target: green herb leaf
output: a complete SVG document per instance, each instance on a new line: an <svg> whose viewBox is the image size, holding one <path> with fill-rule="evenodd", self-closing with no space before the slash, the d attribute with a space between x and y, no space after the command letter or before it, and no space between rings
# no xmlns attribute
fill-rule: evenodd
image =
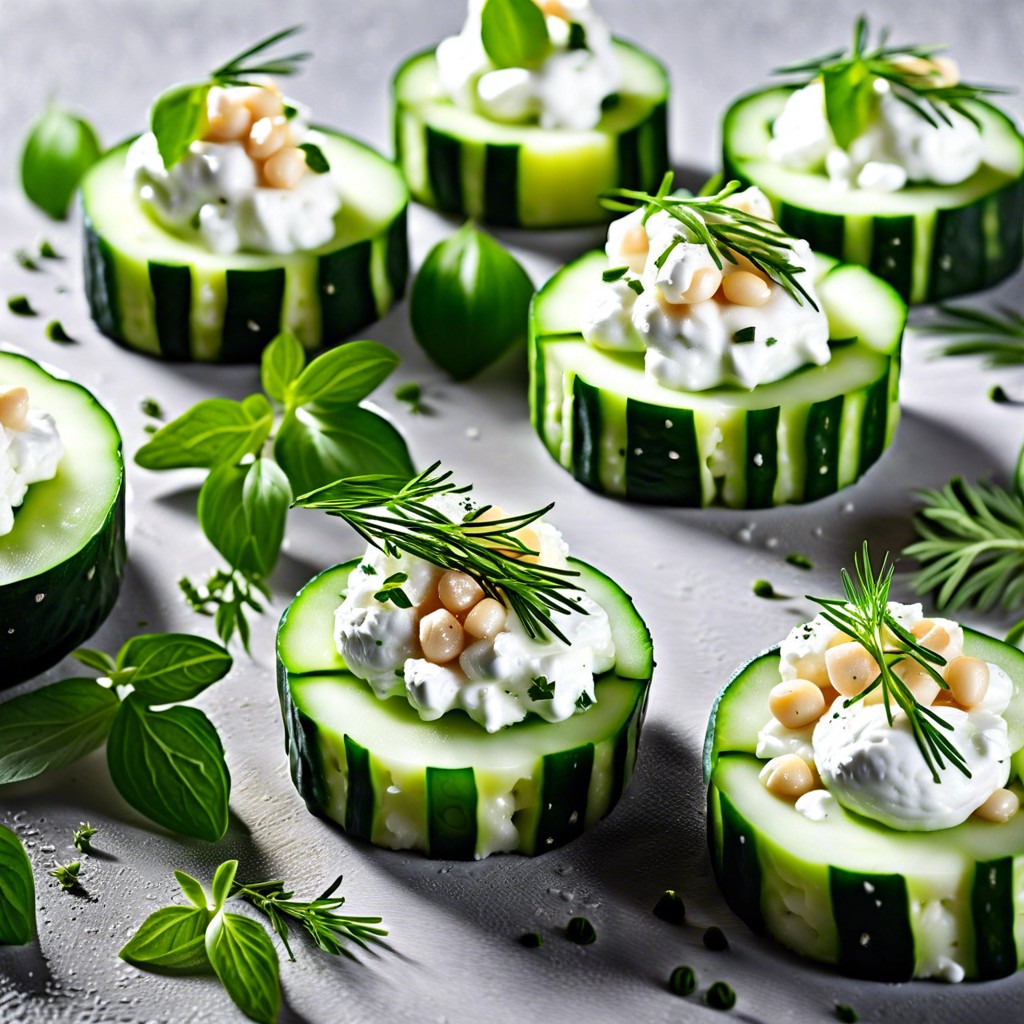
<svg viewBox="0 0 1024 1024"><path fill-rule="evenodd" d="M125 700L113 724L107 746L108 766L115 785L125 800L143 814L172 831L213 842L221 838L227 829L230 780L219 735L205 715L196 708L176 706L160 712L149 710L139 696L133 694Z"/></svg>
<svg viewBox="0 0 1024 1024"><path fill-rule="evenodd" d="M640 295L645 291L644 286L641 280L637 278L631 278L626 282L628 287L633 290L635 294Z"/></svg>
<svg viewBox="0 0 1024 1024"><path fill-rule="evenodd" d="M207 99L211 86L209 82L173 86L161 94L154 103L150 115L151 130L156 138L158 149L165 167L169 169L184 156L192 142L201 137L207 122Z"/></svg>
<svg viewBox="0 0 1024 1024"><path fill-rule="evenodd" d="M41 272L40 266L26 250L22 248L17 248L14 253L14 257L19 266L28 271L35 272Z"/></svg>
<svg viewBox="0 0 1024 1024"><path fill-rule="evenodd" d="M48 339L59 344L74 344L76 340L67 333L60 321L56 320L52 320L47 323L45 330L46 335Z"/></svg>
<svg viewBox="0 0 1024 1024"><path fill-rule="evenodd" d="M864 133L873 116L877 101L873 86L874 79L863 62L856 60L842 65L824 69L822 74L825 96L826 116L838 145L845 150L859 136Z"/></svg>
<svg viewBox="0 0 1024 1024"><path fill-rule="evenodd" d="M205 947L205 933L214 914L204 907L168 906L156 911L148 917L118 954L120 958L137 967L168 975L189 975L211 970Z"/></svg>
<svg viewBox="0 0 1024 1024"><path fill-rule="evenodd" d="M183 414L163 427L136 453L135 460L138 465L151 470L193 467L210 468L226 463L235 464L247 454L257 454L269 435L273 424L273 411L264 396L254 395L242 402L219 398L202 400Z"/></svg>
<svg viewBox="0 0 1024 1024"><path fill-rule="evenodd" d="M416 339L432 360L458 381L473 377L525 339L533 285L520 264L496 241L467 223L451 237L435 246L428 255L414 283L411 296L410 317ZM529 0L524 1L539 14L539 9Z"/></svg>
<svg viewBox="0 0 1024 1024"><path fill-rule="evenodd" d="M31 865L19 838L10 830L0 824L0 945L25 945L31 941L35 932L35 889Z"/></svg>
<svg viewBox="0 0 1024 1024"><path fill-rule="evenodd" d="M584 711L590 708L596 702L585 692L580 694L575 703L576 710Z"/></svg>
<svg viewBox="0 0 1024 1024"><path fill-rule="evenodd" d="M570 919L565 930L566 938L579 945L588 945L594 943L597 937L595 928L586 917L578 916Z"/></svg>
<svg viewBox="0 0 1024 1024"><path fill-rule="evenodd" d="M222 646L202 637L173 633L135 636L123 646L117 658L117 669L135 668L130 681L136 693L149 704L168 704L190 700L227 674L232 664L232 657Z"/></svg>
<svg viewBox="0 0 1024 1024"><path fill-rule="evenodd" d="M174 875L184 895L194 907L205 910L209 908L209 903L207 895L201 883L195 878L180 870L175 870Z"/></svg>
<svg viewBox="0 0 1024 1024"><path fill-rule="evenodd" d="M8 298L7 305L10 312L15 315L25 317L34 317L38 315L26 296L22 295L17 295Z"/></svg>
<svg viewBox="0 0 1024 1024"><path fill-rule="evenodd" d="M73 844L78 851L82 853L86 853L91 852L92 847L91 845L92 837L96 835L99 830L88 823L84 822L74 829L72 835L72 840Z"/></svg>
<svg viewBox="0 0 1024 1024"><path fill-rule="evenodd" d="M230 894L237 871L238 864L237 860L228 860L219 865L215 872L211 886L211 892L214 912L218 912L222 909Z"/></svg>
<svg viewBox="0 0 1024 1024"><path fill-rule="evenodd" d="M329 415L315 415L304 409L297 409L285 417L274 443L274 456L287 475L295 495L306 494L343 478L368 474L382 474L408 480L414 472L407 446L398 430L376 413L353 405L333 410Z"/></svg>
<svg viewBox="0 0 1024 1024"><path fill-rule="evenodd" d="M754 581L752 588L756 597L767 599L786 599L786 595L781 594L776 591L770 581L759 579Z"/></svg>
<svg viewBox="0 0 1024 1024"><path fill-rule="evenodd" d="M389 576L384 580L380 590L374 594L374 599L382 603L391 602L399 608L406 609L412 607L411 601L402 589L402 584L408 581L407 573L399 572Z"/></svg>
<svg viewBox="0 0 1024 1024"><path fill-rule="evenodd" d="M39 255L45 259L60 260L64 258L52 245L49 241L44 239L40 242L39 249Z"/></svg>
<svg viewBox="0 0 1024 1024"><path fill-rule="evenodd" d="M306 164L310 171L317 174L322 174L330 172L330 166L326 157L320 147L312 143L307 142L299 144L298 148L305 154Z"/></svg>
<svg viewBox="0 0 1024 1024"><path fill-rule="evenodd" d="M120 703L115 693L86 678L73 678L54 683L0 704L0 785L25 780L49 770L70 764L101 745L108 736Z"/></svg>
<svg viewBox="0 0 1024 1024"><path fill-rule="evenodd" d="M397 387L394 392L394 397L398 400L408 403L410 407L409 411L413 414L418 414L424 411L424 407L422 401L422 390L419 384L412 382L408 382Z"/></svg>
<svg viewBox="0 0 1024 1024"><path fill-rule="evenodd" d="M62 891L67 892L80 887L79 877L81 866L80 862L75 861L64 865L55 865L55 867L47 872L48 875L56 878L60 885Z"/></svg>
<svg viewBox="0 0 1024 1024"><path fill-rule="evenodd" d="M287 397L288 407L305 406L312 412L320 415L351 406L369 395L393 371L400 358L389 348L374 341L353 341L329 350L312 361L302 372L292 386Z"/></svg>
<svg viewBox="0 0 1024 1024"><path fill-rule="evenodd" d="M209 960L228 994L243 1013L252 1020L264 1024L272 1024L277 1018L281 1004L278 958L271 939L258 923L241 915L221 911L215 915L206 932L206 949Z"/></svg>
<svg viewBox="0 0 1024 1024"><path fill-rule="evenodd" d="M51 104L31 128L22 150L20 172L23 191L29 200L54 219L64 219L72 198L84 173L98 160L102 152L96 133L87 122Z"/></svg>
<svg viewBox="0 0 1024 1024"><path fill-rule="evenodd" d="M836 1020L844 1024L856 1024L859 1020L859 1016L855 1009L848 1005L837 1003L834 1008Z"/></svg>
<svg viewBox="0 0 1024 1024"><path fill-rule="evenodd" d="M756 331L755 327L751 326L736 331L733 335L733 342L739 344L754 342Z"/></svg>
<svg viewBox="0 0 1024 1024"><path fill-rule="evenodd" d="M306 363L306 352L298 338L290 331L285 330L276 336L264 350L261 359L261 384L267 395L279 402L285 402L288 387L301 373Z"/></svg>
<svg viewBox="0 0 1024 1024"><path fill-rule="evenodd" d="M532 68L538 66L551 51L551 43L543 13L533 0L486 0L481 13L481 41L489 59L498 69L511 67Z"/></svg>
<svg viewBox="0 0 1024 1024"><path fill-rule="evenodd" d="M72 652L72 657L81 663L98 671L104 676L108 676L117 670L115 662L106 652L85 648L79 648Z"/></svg>
<svg viewBox="0 0 1024 1024"><path fill-rule="evenodd" d="M602 272L602 280L607 283L610 283L621 279L629 272L629 268L625 266L612 267Z"/></svg>

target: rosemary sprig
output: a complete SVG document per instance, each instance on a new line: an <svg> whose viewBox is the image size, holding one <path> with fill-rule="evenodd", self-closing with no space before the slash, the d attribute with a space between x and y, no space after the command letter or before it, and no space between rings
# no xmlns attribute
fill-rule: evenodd
<svg viewBox="0 0 1024 1024"><path fill-rule="evenodd" d="M302 30L302 26L292 26L271 35L254 44L232 58L211 73L211 80L217 84L226 85L242 85L249 84L248 79L256 75L270 75L289 76L298 72L300 64L311 58L312 54L308 51L302 51L277 57L261 63L247 64L248 59L265 52L279 42L294 35Z"/></svg>
<svg viewBox="0 0 1024 1024"><path fill-rule="evenodd" d="M938 349L938 354L946 356L981 356L987 368L1024 365L1024 314L1005 306L998 306L995 314L970 306L943 306L938 307L946 319L927 326L928 333L950 339Z"/></svg>
<svg viewBox="0 0 1024 1024"><path fill-rule="evenodd" d="M536 554L516 534L545 515L553 505L531 512L494 519L482 519L492 506L474 507L466 500L466 515L457 523L429 503L440 494L455 497L469 493L471 486L457 486L450 481L451 471L441 471L438 462L408 481L386 476L366 476L344 479L299 497L293 505L325 511L346 521L365 541L394 558L405 552L445 569L464 572L475 579L486 595L508 604L532 639L543 640L549 633L568 644L567 638L553 621L552 612L587 614L571 593L583 589L574 581L578 572L527 562L522 556Z"/></svg>
<svg viewBox="0 0 1024 1024"><path fill-rule="evenodd" d="M849 707L880 687L889 725L893 723L893 703L905 713L917 744L935 782L941 782L939 771L945 768L947 762L967 776L971 774L961 754L940 730L952 731L951 724L917 701L912 691L893 671L894 666L905 660L917 662L944 690L949 688L935 667L945 665L945 659L925 647L890 614L888 604L894 566L886 555L876 576L872 566L867 541L859 557L854 557L854 577L844 569L840 572L846 598L808 598L821 606L823 618L861 644L874 659L879 668L879 674L861 693L845 702L844 706Z"/></svg>
<svg viewBox="0 0 1024 1024"><path fill-rule="evenodd" d="M888 45L888 28L880 31L877 45L870 48L868 20L862 16L856 20L851 48L832 52L775 69L774 74L796 76L793 86L805 85L819 77L823 79L826 95L826 115L837 142L845 149L863 131L874 109L873 83L877 78L888 81L894 96L933 126L952 123L949 111L954 111L977 125L978 118L965 103L985 96L1006 93L1006 89L963 82L950 83L944 80L942 69L934 63L934 58L948 49L947 45Z"/></svg>
<svg viewBox="0 0 1024 1024"><path fill-rule="evenodd" d="M793 239L773 222L728 205L723 201L742 187L738 181L732 180L713 196L697 197L684 193L672 193L673 172L668 171L655 194L631 189L617 189L600 195L602 205L611 211L630 212L644 207L644 222L655 212L663 211L680 224L687 239L706 246L716 266L722 270L724 260L734 264L742 257L779 285L801 305L806 301L817 311L818 305L797 278L806 269L792 262ZM655 260L657 267L663 265L671 251L684 238L677 236Z"/></svg>
<svg viewBox="0 0 1024 1024"><path fill-rule="evenodd" d="M352 952L343 945L343 941L351 941L363 949L369 949L368 942L379 941L388 931L379 926L383 918L368 916L355 916L338 913L338 909L344 904L346 898L332 896L343 880L340 875L319 898L311 901L294 900L292 892L285 890L283 882L278 880L244 884L234 883L230 896L243 899L266 916L287 950L290 960L295 960L289 941L290 922L299 923L319 949L331 955L342 955L354 960Z"/></svg>

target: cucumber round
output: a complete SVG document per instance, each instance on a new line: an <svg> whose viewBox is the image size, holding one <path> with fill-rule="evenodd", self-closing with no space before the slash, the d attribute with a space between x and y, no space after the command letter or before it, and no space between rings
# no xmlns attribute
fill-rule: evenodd
<svg viewBox="0 0 1024 1024"><path fill-rule="evenodd" d="M404 698L377 699L366 682L349 673L333 642L334 614L357 560L328 569L303 588L283 616L277 638L278 682L293 782L312 812L335 821L348 833L386 848L423 850L430 857L477 860L495 852L541 853L566 843L612 810L632 777L653 666L651 637L629 598L615 583L585 563L570 559L588 593L609 613L617 656L616 668L595 680L595 705L559 724L532 717L491 735L460 711L424 723Z"/></svg>
<svg viewBox="0 0 1024 1024"><path fill-rule="evenodd" d="M589 345L580 334L581 309L609 263L603 252L593 251L560 270L536 295L531 306L529 355L532 422L546 448L575 478L597 492L643 502L683 506L723 505L735 508L755 508L817 500L855 482L880 456L892 439L899 417L898 390L901 343L907 308L891 287L861 267L819 256L814 283L836 344L828 365L803 369L783 379L748 391L724 386L700 392L672 391L646 376L643 353L609 353Z"/></svg>
<svg viewBox="0 0 1024 1024"><path fill-rule="evenodd" d="M461 214L493 225L532 228L551 228L603 222L610 216L597 201L600 193L619 187L655 190L669 166L667 135L668 76L661 63L629 43L616 39L614 46L624 75L620 99L590 131L550 130L538 126L503 124L457 107L441 92L433 49L414 55L401 65L393 81L394 123L397 160L416 200L443 212Z"/></svg>
<svg viewBox="0 0 1024 1024"><path fill-rule="evenodd" d="M865 266L894 286L903 298L912 303L934 302L992 286L1014 272L1024 258L1024 139L1008 116L984 101L965 101L965 106L979 119L986 148L983 166L970 178L955 186L911 185L891 194L834 188L825 174L796 171L767 158L772 125L793 89L788 87L766 89L740 98L726 112L723 124L723 164L725 180L735 179L760 188L770 200L780 225L792 235L807 239L814 249Z"/></svg>
<svg viewBox="0 0 1024 1024"><path fill-rule="evenodd" d="M170 360L233 363L257 362L264 347L283 329L292 330L309 350L333 344L380 318L404 293L409 267L407 227L408 191L398 170L374 150L346 136L319 128L321 149L342 186L343 200L332 239L317 248L285 255L241 253L222 255L168 232L146 213L123 174L128 142L108 152L83 178L81 192L85 234L84 263L86 295L93 318L103 333L131 348Z"/></svg>
<svg viewBox="0 0 1024 1024"><path fill-rule="evenodd" d="M1024 890L1024 813L1001 825L973 818L956 827L934 832L908 832L891 829L835 806L826 821L811 821L795 810L793 804L770 795L757 776L764 763L755 756L758 729L769 719L768 692L780 679L777 647L752 660L733 677L716 700L705 741L704 768L708 791L708 837L716 879L730 907L755 931L766 933L803 956L835 965L844 974L884 981L900 981L930 975L936 955L951 955L971 979L1002 978L1024 965L1024 935L1017 906ZM1000 665L1016 683L1013 698L1006 714L1011 750L1024 748L1024 652L985 635L965 628L965 653Z"/></svg>
<svg viewBox="0 0 1024 1024"><path fill-rule="evenodd" d="M24 502L15 512L13 531L0 538L0 688L23 682L50 667L87 639L107 617L117 599L126 560L124 531L125 493L121 437L110 415L86 388L51 374L27 357L0 350L0 383L27 386L32 406L52 414L66 450L53 479L30 485Z"/></svg>

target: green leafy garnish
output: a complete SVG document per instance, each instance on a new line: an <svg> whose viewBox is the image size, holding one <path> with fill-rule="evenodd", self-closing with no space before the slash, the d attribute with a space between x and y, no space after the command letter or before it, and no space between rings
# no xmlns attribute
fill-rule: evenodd
<svg viewBox="0 0 1024 1024"><path fill-rule="evenodd" d="M56 319L47 323L45 330L46 336L50 340L60 344L75 344L75 339L68 335L61 322Z"/></svg>
<svg viewBox="0 0 1024 1024"><path fill-rule="evenodd" d="M949 340L936 351L942 356L981 356L986 367L993 368L1024 365L1024 314L1005 306L999 306L995 313L967 306L939 306L945 319L928 325L927 332Z"/></svg>
<svg viewBox="0 0 1024 1024"><path fill-rule="evenodd" d="M15 260L21 268L33 272L40 272L41 268L32 256L24 248L17 248L14 253Z"/></svg>
<svg viewBox="0 0 1024 1024"><path fill-rule="evenodd" d="M602 273L602 280L607 283L616 281L624 277L629 271L628 266L620 266L607 269Z"/></svg>
<svg viewBox="0 0 1024 1024"><path fill-rule="evenodd" d="M33 317L38 315L26 296L22 295L18 295L9 298L7 304L9 311L14 315L26 317Z"/></svg>
<svg viewBox="0 0 1024 1024"><path fill-rule="evenodd" d="M206 124L206 110L209 91L214 86L250 85L254 76L269 75L289 76L297 72L300 64L311 56L308 52L294 53L274 58L264 58L265 52L281 41L301 31L298 25L273 34L258 42L213 71L206 81L172 86L158 97L151 108L150 125L165 167L170 168L184 156L192 142L199 138ZM260 55L260 60L250 63L250 58Z"/></svg>
<svg viewBox="0 0 1024 1024"><path fill-rule="evenodd" d="M457 523L433 506L430 500L440 495L456 496L468 494L472 486L455 486L448 471L439 471L439 462L407 481L381 475L347 478L300 496L294 505L320 510L343 519L368 543L394 558L405 552L446 570L457 570L471 576L488 596L506 604L518 617L529 637L540 640L551 634L569 643L552 619L552 612L587 614L571 594L581 590L575 571L526 562L521 556L535 553L516 534L544 516L553 505L531 512L494 519L482 518L491 506L476 507Z"/></svg>
<svg viewBox="0 0 1024 1024"><path fill-rule="evenodd" d="M73 830L72 840L75 847L80 853L87 853L91 851L91 841L93 836L97 834L98 829L85 822Z"/></svg>
<svg viewBox="0 0 1024 1024"><path fill-rule="evenodd" d="M532 701L551 700L554 698L554 683L550 681L544 676L533 677L531 685L528 690L528 696Z"/></svg>
<svg viewBox="0 0 1024 1024"><path fill-rule="evenodd" d="M80 887L79 877L81 866L80 862L75 861L64 865L55 865L53 869L49 870L47 874L56 878L63 892L67 892Z"/></svg>
<svg viewBox="0 0 1024 1024"><path fill-rule="evenodd" d="M287 510L294 494L302 494L343 477L379 470L407 478L414 472L404 440L392 424L359 404L392 372L399 359L390 349L373 341L353 341L325 353L309 362L301 342L287 330L275 338L263 352L260 378L263 391L237 401L222 398L204 399L157 431L135 454L137 464L153 471L194 467L210 470L198 496L197 515L203 533L228 564L199 585L186 578L178 582L189 605L197 613L214 616L218 636L227 644L236 634L245 650L249 650L250 626L246 615L261 613L270 594L266 582L277 563L284 534Z"/></svg>
<svg viewBox="0 0 1024 1024"><path fill-rule="evenodd" d="M755 596L765 599L786 599L786 595L778 593L770 581L762 579L756 579L752 585L752 590Z"/></svg>
<svg viewBox="0 0 1024 1024"><path fill-rule="evenodd" d="M662 211L678 222L681 230L689 240L706 246L716 266L721 270L725 261L737 265L741 256L780 286L801 305L806 301L817 311L818 307L798 278L806 269L790 261L795 240L772 222L728 205L723 201L741 188L739 181L731 181L715 194L695 197L685 193L674 194L672 190L673 172L669 171L665 175L659 188L655 194L625 188L603 193L600 198L605 208L618 212L630 212L643 207L646 221L654 212ZM658 258L662 258L681 239L678 235Z"/></svg>
<svg viewBox="0 0 1024 1024"><path fill-rule="evenodd" d="M869 47L867 18L859 17L855 25L851 49L832 52L810 60L798 62L776 69L775 74L797 76L793 85L804 85L821 76L824 87L827 120L838 145L845 149L866 130L875 112L877 101L874 85L876 79L888 80L894 96L933 126L952 123L948 111L955 111L977 125L979 120L965 103L989 95L1004 93L1004 89L958 82L954 84L946 81L934 58L948 48L942 45L887 45L888 30L882 29L876 47Z"/></svg>
<svg viewBox="0 0 1024 1024"><path fill-rule="evenodd" d="M533 68L542 63L551 50L551 43L544 16L538 5L531 0L485 0L481 15L481 41L488 57L496 68Z"/></svg>
<svg viewBox="0 0 1024 1024"><path fill-rule="evenodd" d="M785 562L798 568L810 571L813 567L813 562L809 557L800 553L791 553L785 556Z"/></svg>
<svg viewBox="0 0 1024 1024"><path fill-rule="evenodd" d="M330 171L330 166L326 157L320 147L313 143L306 142L299 145L298 148L305 154L307 167L314 173L319 174L323 174Z"/></svg>
<svg viewBox="0 0 1024 1024"><path fill-rule="evenodd" d="M407 574L399 572L391 575L384 580L380 590L374 594L374 599L382 603L392 602L396 607L406 609L412 607L412 602L402 589L402 585L409 580Z"/></svg>
<svg viewBox="0 0 1024 1024"><path fill-rule="evenodd" d="M422 389L420 385L414 382L408 382L397 387L394 392L394 397L398 400L409 404L409 412L415 415L425 412L425 408L422 401Z"/></svg>
<svg viewBox="0 0 1024 1024"><path fill-rule="evenodd" d="M112 659L107 653L83 649L77 653L78 660L101 674L99 678L75 678L59 681L0 704L0 784L19 782L72 763L107 742L107 765L115 787L135 809L172 831L213 842L222 837L227 827L230 780L219 735L203 712L179 703L193 698L227 674L233 662L228 652L215 642L186 634L150 634L132 637Z"/></svg>
<svg viewBox="0 0 1024 1024"><path fill-rule="evenodd" d="M31 941L35 932L35 886L30 862L19 838L9 829L0 824L0 945L25 945Z"/></svg>
<svg viewBox="0 0 1024 1024"><path fill-rule="evenodd" d="M22 150L20 171L22 188L27 198L55 220L66 217L71 200L83 175L100 157L102 150L95 132L86 121L51 104L31 128Z"/></svg>
<svg viewBox="0 0 1024 1024"><path fill-rule="evenodd" d="M894 569L886 554L876 576L871 563L866 541L859 558L854 557L854 577L844 569L840 571L846 599L808 598L821 606L823 619L862 645L875 661L879 673L862 692L844 702L845 708L858 702L880 687L887 718L892 726L894 704L905 713L917 745L935 783L941 782L940 770L946 769L946 761L969 778L970 772L962 756L941 730L952 731L952 725L928 707L919 703L912 691L893 670L899 662L912 661L922 667L943 690L948 690L947 684L937 669L946 663L944 658L925 647L893 617L888 608L889 595Z"/></svg>
<svg viewBox="0 0 1024 1024"><path fill-rule="evenodd" d="M587 918L580 916L570 919L565 930L566 939L580 945L588 945L594 943L597 937L595 928Z"/></svg>

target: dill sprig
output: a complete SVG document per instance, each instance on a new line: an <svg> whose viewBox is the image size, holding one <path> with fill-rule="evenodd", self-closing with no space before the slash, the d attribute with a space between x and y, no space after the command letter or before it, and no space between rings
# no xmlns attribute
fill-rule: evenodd
<svg viewBox="0 0 1024 1024"><path fill-rule="evenodd" d="M835 599L807 597L822 607L822 617L863 646L874 659L880 672L866 689L844 703L847 708L880 687L889 725L893 723L893 703L905 713L917 744L935 782L941 782L939 771L945 768L947 762L967 776L971 774L961 754L940 730L952 731L952 725L929 708L919 703L910 689L892 670L899 663L909 659L923 667L943 690L949 687L935 667L945 665L945 659L923 645L890 614L888 604L894 566L886 555L876 576L872 566L866 541L859 558L854 556L854 577L845 568L840 572L846 598Z"/></svg>
<svg viewBox="0 0 1024 1024"><path fill-rule="evenodd" d="M298 73L300 64L311 58L312 54L306 50L281 56L254 63L245 63L252 57L263 54L277 43L296 34L302 30L302 26L292 26L271 35L254 44L232 58L211 73L211 81L220 85L248 85L252 76L261 75L290 76Z"/></svg>
<svg viewBox="0 0 1024 1024"><path fill-rule="evenodd" d="M346 898L332 896L343 880L340 875L319 898L311 901L294 900L292 892L285 890L283 882L278 880L243 884L235 882L230 895L243 899L266 916L287 950L290 960L295 960L289 941L291 922L297 923L304 929L318 948L331 955L342 955L354 960L354 955L342 942L349 941L366 950L369 942L379 941L388 931L379 926L383 918L372 916L355 916L338 913Z"/></svg>
<svg viewBox="0 0 1024 1024"><path fill-rule="evenodd" d="M631 212L639 208L645 208L644 223L656 212L663 211L682 225L686 235L694 242L705 245L719 270L723 269L723 261L737 265L741 256L779 285L801 305L805 300L817 311L818 305L797 278L806 269L792 262L793 239L773 222L726 204L724 200L741 188L740 182L732 180L713 196L695 197L687 193L672 193L673 172L668 171L655 194L624 188L602 194L600 198L605 208L619 212ZM663 266L673 248L685 239L679 234L655 259L655 266Z"/></svg>
<svg viewBox="0 0 1024 1024"><path fill-rule="evenodd" d="M947 45L888 45L888 29L882 28L876 46L870 48L868 20L862 16L856 20L851 49L837 50L809 60L797 62L775 69L774 74L798 76L792 85L805 85L819 77L823 79L826 95L826 115L837 142L844 148L863 131L874 108L873 81L882 78L889 82L893 95L934 127L952 124L950 109L979 126L978 118L965 103L985 96L1006 93L1006 89L963 82L949 83L934 58L948 49Z"/></svg>
<svg viewBox="0 0 1024 1024"><path fill-rule="evenodd" d="M554 505L531 512L494 519L482 519L492 506L472 507L467 500L464 519L456 523L429 502L440 494L455 497L469 493L471 486L458 486L450 481L451 471L441 471L437 462L411 480L382 476L364 476L340 480L296 499L295 506L318 509L345 520L366 542L394 558L405 552L447 570L458 570L474 578L486 595L508 604L532 639L543 640L550 633L565 643L569 642L553 620L552 613L587 613L569 593L582 591L575 579L579 572L531 563L522 557L537 554L516 534L542 518Z"/></svg>
<svg viewBox="0 0 1024 1024"><path fill-rule="evenodd" d="M1024 365L1024 314L1005 306L996 306L997 312L990 313L974 307L961 306L957 307L943 305L939 307L946 319L927 325L927 332L949 340L938 349L938 354L948 356L981 356L986 367L993 368Z"/></svg>

